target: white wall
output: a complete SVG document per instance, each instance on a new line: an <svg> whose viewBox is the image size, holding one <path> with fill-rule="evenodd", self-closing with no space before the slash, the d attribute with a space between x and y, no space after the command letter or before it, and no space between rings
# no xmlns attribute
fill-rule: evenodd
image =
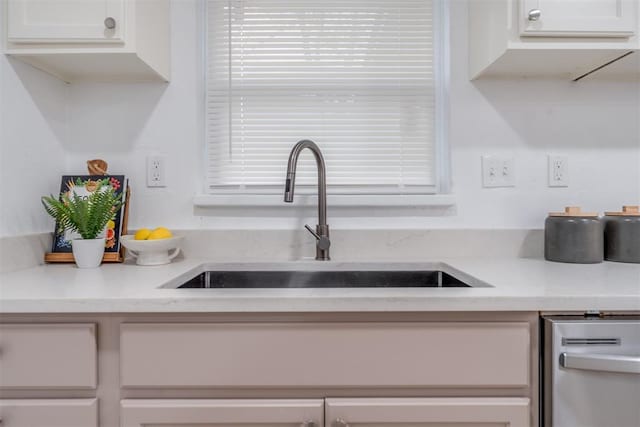
<svg viewBox="0 0 640 427"><path fill-rule="evenodd" d="M65 152L60 141L66 137L66 125L67 85L57 79L30 66L0 54L0 179L2 183L0 202L0 237L53 231L53 222L43 210L40 200L42 195L57 194L60 186L60 178L65 170Z"/></svg>
<svg viewBox="0 0 640 427"><path fill-rule="evenodd" d="M452 1L452 41L450 142L452 152L453 186L458 202L455 208L442 210L354 209L346 211L330 210L329 223L334 228L541 228L547 211L560 209L565 205L581 205L591 211L616 210L620 205L640 202L640 84L588 80L578 83L529 79L469 82L467 76L467 16L464 1ZM172 84L75 84L70 87L69 135L65 142L68 158L68 172L83 172L85 159L101 156L110 162L110 171L130 175L133 188L132 227L163 225L174 228L298 228L307 216L313 223L314 211L291 208L194 210L192 196L201 190L203 146L201 118L202 93L200 49L196 0L174 0L172 7ZM483 153L515 155L517 183L516 188L486 189L481 188L480 157ZM164 154L168 160L168 188L150 189L144 187L145 157L149 154ZM553 189L546 186L548 152L569 156L570 187Z"/></svg>

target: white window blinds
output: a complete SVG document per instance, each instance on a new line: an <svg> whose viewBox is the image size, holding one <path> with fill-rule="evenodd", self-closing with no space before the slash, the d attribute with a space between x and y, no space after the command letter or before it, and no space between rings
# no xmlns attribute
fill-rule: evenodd
<svg viewBox="0 0 640 427"><path fill-rule="evenodd" d="M319 145L325 157L329 191L335 193L429 193L435 191L435 110L433 0L207 0L207 7L207 186L210 192L281 192L285 177L288 154L295 143L302 139L311 139ZM297 178L298 185L313 185L316 181L316 169L311 154L301 155Z"/></svg>

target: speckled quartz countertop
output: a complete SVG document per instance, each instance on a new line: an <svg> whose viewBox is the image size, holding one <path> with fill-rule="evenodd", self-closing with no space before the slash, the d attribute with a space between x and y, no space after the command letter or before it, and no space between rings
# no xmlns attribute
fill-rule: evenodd
<svg viewBox="0 0 640 427"><path fill-rule="evenodd" d="M141 267L130 263L105 265L93 270L81 270L72 265L46 265L0 275L0 313L135 313L296 312L511 311L572 311L576 310L625 311L640 311L640 264L606 263L591 265L579 265L552 263L537 259L507 258L447 258L433 262L405 263L385 262L365 263L317 262L313 261L233 264L211 262L205 259L183 259L165 266ZM174 289L180 284L206 270L231 270L242 269L265 270L312 269L344 270L433 269L438 268L461 275L477 288L455 288L255 289Z"/></svg>

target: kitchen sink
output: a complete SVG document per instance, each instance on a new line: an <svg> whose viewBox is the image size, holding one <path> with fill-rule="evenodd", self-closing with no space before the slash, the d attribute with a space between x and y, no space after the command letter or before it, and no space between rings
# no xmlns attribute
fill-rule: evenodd
<svg viewBox="0 0 640 427"><path fill-rule="evenodd" d="M212 289L229 288L233 289L244 288L468 288L473 286L446 272L439 270L405 271L319 271L290 270L292 271L207 271L200 274L183 284L178 286L179 289L196 288L208 288ZM474 286L488 286L481 284Z"/></svg>

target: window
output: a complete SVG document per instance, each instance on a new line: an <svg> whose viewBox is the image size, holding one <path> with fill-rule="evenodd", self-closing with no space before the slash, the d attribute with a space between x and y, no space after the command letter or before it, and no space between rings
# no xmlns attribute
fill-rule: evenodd
<svg viewBox="0 0 640 427"><path fill-rule="evenodd" d="M282 192L288 156L293 144L302 139L311 139L321 147L326 162L329 194L428 194L442 190L444 170L442 99L441 50L437 28L441 0L207 0L206 95L207 193L265 194ZM316 167L310 152L301 155L297 178L297 187L315 191Z"/></svg>

